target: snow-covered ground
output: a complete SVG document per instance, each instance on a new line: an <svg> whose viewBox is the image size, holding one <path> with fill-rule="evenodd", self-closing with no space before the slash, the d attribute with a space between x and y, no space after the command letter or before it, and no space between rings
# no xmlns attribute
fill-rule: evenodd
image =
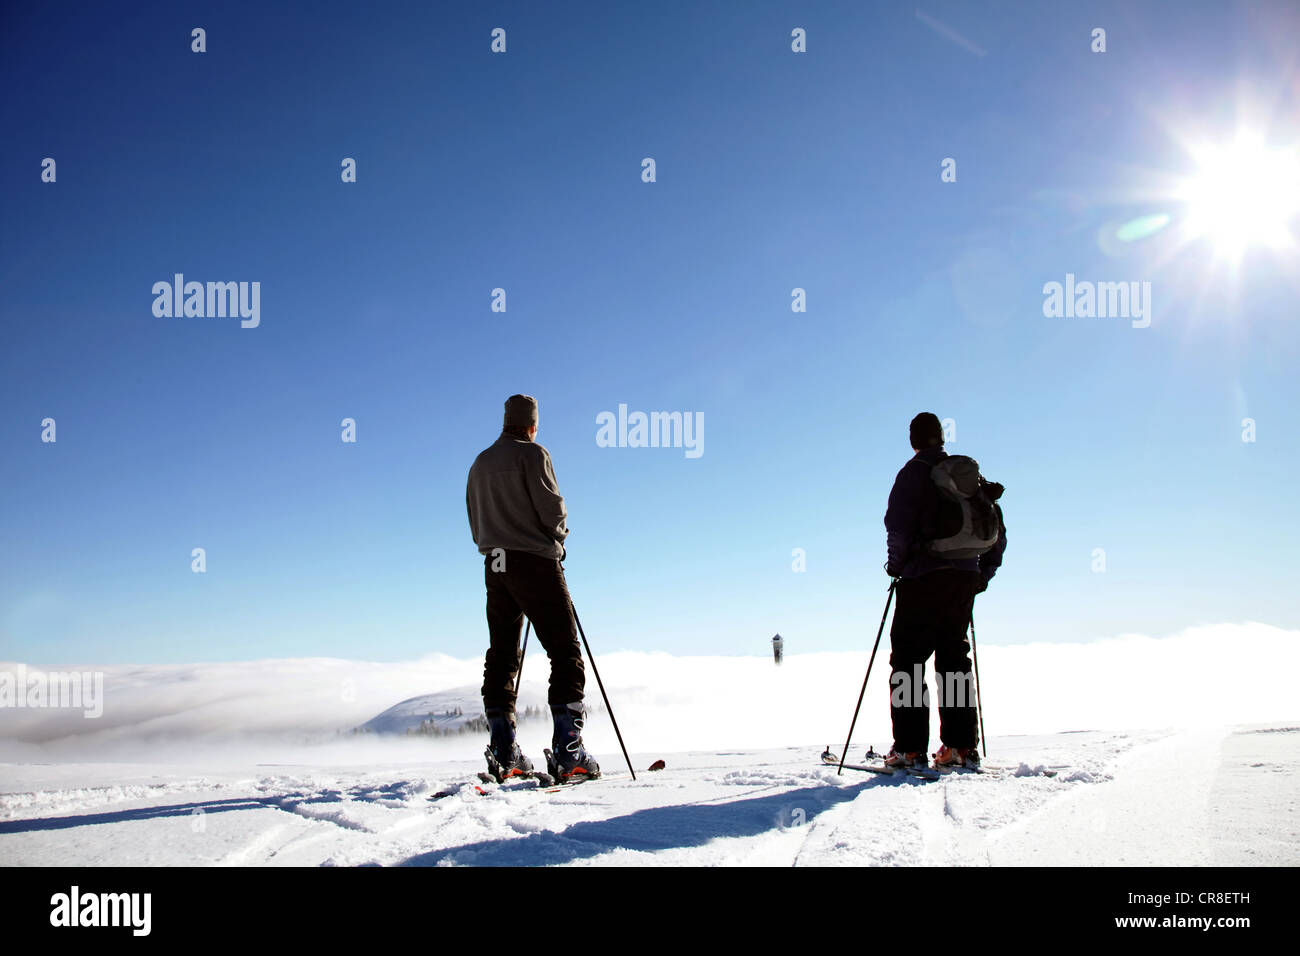
<svg viewBox="0 0 1300 956"><path fill-rule="evenodd" d="M327 768L287 765L221 769L145 764L7 765L0 805L0 861L13 865L764 865L1144 865L1161 864L1294 865L1300 862L1300 830L1296 823L1300 725L1146 733L1085 732L993 739L989 763L1013 768L1001 774L947 776L937 781L846 772L841 776L817 761L821 745L762 750L633 755L639 772L634 782L615 754L602 754L608 779L553 792L534 792L530 783L478 792L470 780L479 762L459 761ZM639 771L660 755L668 765L660 772ZM1059 770L1053 778L1031 772L1043 767Z"/></svg>
<svg viewBox="0 0 1300 956"><path fill-rule="evenodd" d="M600 669L639 775L631 781L598 694L585 738L607 772L607 779L553 794L492 787L482 796L468 783L482 767L482 731L416 737L402 732L434 716L447 731L475 715L482 661L437 655L411 663L286 660L103 669L103 694L85 711L18 704L10 677L8 705L0 699L0 865L796 864L1282 864L1300 864L1296 818L1300 721L1285 679L1300 670L1300 633L1257 624L1201 626L1163 639L1129 635L1085 644L981 645L980 659L990 763L1014 769L998 775L898 779L827 768L818 759L823 747L840 748L860 686L868 652L791 654L780 668L764 657L682 657L640 652L603 655ZM849 757L889 745L887 676L879 659ZM520 723L520 743L538 764L550 733L546 717ZM526 664L522 703L545 701L546 666L540 655ZM1266 662L1275 683L1230 679L1228 660ZM40 675L24 665L0 665L0 686L7 675ZM1060 770L1051 777L1026 772L1040 766ZM662 757L665 771L641 771Z"/></svg>

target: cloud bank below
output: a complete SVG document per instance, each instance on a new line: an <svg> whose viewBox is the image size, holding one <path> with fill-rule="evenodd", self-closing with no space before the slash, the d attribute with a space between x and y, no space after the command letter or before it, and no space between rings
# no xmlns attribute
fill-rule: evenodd
<svg viewBox="0 0 1300 956"><path fill-rule="evenodd" d="M223 764L230 762L414 762L477 758L486 742L476 733L441 739L354 735L347 732L404 699L444 691L472 703L481 677L482 661L437 655L411 662L377 663L330 659L299 659L103 669L103 716L88 720L80 710L0 706L0 761L13 763L91 761ZM1300 706L1288 682L1300 669L1300 633L1258 623L1203 625L1162 639L1132 634L1083 644L1037 644L980 647L979 660L986 729L991 739L1006 735L1260 723L1300 719ZM841 747L867 664L870 647L859 652L792 655L778 668L769 657L674 656L660 653L614 653L597 661L629 749L640 756L689 750L820 745ZM876 662L854 740L856 746L889 746L887 635ZM622 761L608 716L596 713L587 734L589 744L612 766ZM523 697L533 703L545 699L546 661L539 652L526 662ZM549 740L549 722L536 721L521 726L521 743L537 756ZM10 675L42 673L28 665L0 664L0 678ZM589 669L588 701L598 706L599 692ZM937 746L937 716L932 718L932 749Z"/></svg>

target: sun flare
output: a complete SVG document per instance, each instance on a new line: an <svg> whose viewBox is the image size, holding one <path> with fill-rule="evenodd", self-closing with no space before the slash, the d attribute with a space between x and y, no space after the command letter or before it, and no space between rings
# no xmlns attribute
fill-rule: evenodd
<svg viewBox="0 0 1300 956"><path fill-rule="evenodd" d="M1188 206L1187 230L1189 239L1208 238L1220 256L1239 258L1248 246L1261 245L1274 249L1294 246L1296 241L1291 229L1292 221L1300 211L1300 157L1295 149L1269 149L1257 138L1242 136L1226 147L1206 147L1193 152L1199 167L1198 172L1184 183L1177 196Z"/></svg>

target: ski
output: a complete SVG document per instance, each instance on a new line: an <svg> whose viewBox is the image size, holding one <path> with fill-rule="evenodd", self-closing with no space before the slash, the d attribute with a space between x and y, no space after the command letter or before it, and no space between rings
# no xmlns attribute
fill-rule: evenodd
<svg viewBox="0 0 1300 956"><path fill-rule="evenodd" d="M905 768L908 773L928 779L937 779L941 776L950 775L976 774L994 777L1004 777L1017 776L1017 771L1021 768L999 765L982 765L977 767L959 766L932 766L925 768ZM846 764L844 768L883 774L890 774L898 772L881 764ZM827 765L838 766L840 758L828 748L821 755L822 762ZM1059 768L1046 768L1019 775L1053 777L1059 773ZM868 759L881 756L872 749L866 755Z"/></svg>
<svg viewBox="0 0 1300 956"><path fill-rule="evenodd" d="M888 767L883 764L853 764L845 763L843 768L860 771L877 773L883 775L891 775L901 772L927 779L938 779L938 772L931 768L910 767L906 768L894 768ZM821 755L822 764L833 766L839 766L840 758L830 750L829 745ZM873 748L869 748L865 758L870 759L874 758L883 759L882 755L875 752Z"/></svg>
<svg viewBox="0 0 1300 956"><path fill-rule="evenodd" d="M438 800L455 795L470 787L480 796L487 796L495 792L513 793L518 792L557 792L557 788L554 779L548 774L537 772L509 776L503 781L497 781L490 773L480 772L477 776L478 783L461 783L443 789L430 796L430 800Z"/></svg>
<svg viewBox="0 0 1300 956"><path fill-rule="evenodd" d="M938 767L932 766L927 768L906 768L907 773L929 779L938 779L945 776L979 775L999 779L1005 778L1038 776L1050 778L1056 777L1059 771L1055 769L1038 770L1031 773L1016 773L1019 768L999 766L965 767ZM845 763L845 769L875 772L883 775L898 772L893 769L880 765L853 765ZM839 761L833 761L831 765L837 765Z"/></svg>
<svg viewBox="0 0 1300 956"><path fill-rule="evenodd" d="M557 793L570 787L602 778L581 774L566 778L558 774L558 767L551 751L546 748L545 753L548 768L553 769L552 773L538 771L514 772L499 781L491 772L477 772L477 783L461 783L443 789L429 796L430 801L443 799L459 793L471 786L478 795L485 796L498 792L515 793L529 792L542 793Z"/></svg>
<svg viewBox="0 0 1300 956"><path fill-rule="evenodd" d="M938 772L929 768L910 767L906 768L891 768L883 765L851 764L845 763L844 769L876 773L882 775L892 775L900 773L930 780L938 780L942 775Z"/></svg>

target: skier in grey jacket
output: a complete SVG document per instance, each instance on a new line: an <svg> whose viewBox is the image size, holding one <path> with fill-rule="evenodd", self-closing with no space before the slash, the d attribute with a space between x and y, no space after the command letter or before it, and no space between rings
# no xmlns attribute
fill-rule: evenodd
<svg viewBox="0 0 1300 956"><path fill-rule="evenodd" d="M585 671L570 598L561 563L566 556L567 512L547 450L535 441L539 417L537 400L527 395L513 395L506 401L503 432L496 442L478 455L469 473L465 498L472 537L484 559L490 644L486 655L482 693L491 734L488 756L489 770L500 779L530 772L533 767L516 742L515 682L520 666L520 631L526 614L552 664L548 696L554 722L552 748L562 777L599 776L599 766L583 746Z"/></svg>

